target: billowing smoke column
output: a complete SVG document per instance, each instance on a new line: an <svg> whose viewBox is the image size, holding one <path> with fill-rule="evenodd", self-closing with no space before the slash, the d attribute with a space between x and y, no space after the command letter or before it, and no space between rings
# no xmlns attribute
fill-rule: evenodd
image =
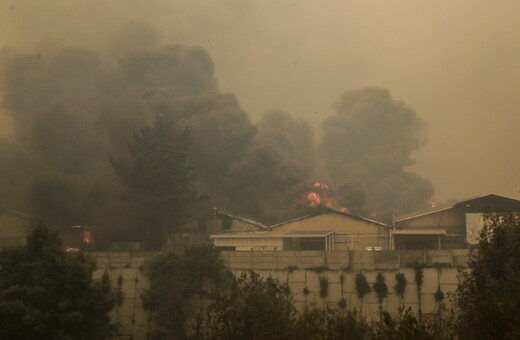
<svg viewBox="0 0 520 340"><path fill-rule="evenodd" d="M158 114L164 115L191 129L193 143L190 152L190 162L195 170L194 190L204 197L196 211L205 212L213 207L272 223L297 216L309 208L302 198L314 191L324 201L324 189L315 187L312 179L323 176L331 186L327 191L325 201L334 202L334 208L347 208L354 212L391 209L409 211L427 203L433 189L428 181L404 169L412 163L409 155L423 143L422 126L414 111L391 99L387 91L380 89L367 89L345 94L337 106L337 115L325 120L323 139L317 155L314 148L312 128L305 122L279 110L267 112L255 127L234 94L221 94L214 73L214 65L208 53L201 48L178 45L156 46L157 36L150 26L132 24L115 38L110 60L93 51L63 46L53 43L42 44L29 53L6 51L1 55L1 76L2 108L11 114L17 134L13 138L0 140L0 207L27 211L58 226L88 225L94 228L138 228L143 225L138 206L128 200L109 162L109 155L125 156L133 132L153 123Z"/></svg>
<svg viewBox="0 0 520 340"><path fill-rule="evenodd" d="M306 191L312 166L313 148L312 131L306 122L299 119L294 119L290 114L280 111L272 111L264 114L263 118L258 125L258 131L252 142L241 157L232 166L230 170L230 187L229 197L235 202L244 202L244 211L251 216L257 216L268 223L274 223L294 217L306 208L299 198Z"/></svg>
<svg viewBox="0 0 520 340"><path fill-rule="evenodd" d="M2 57L1 81L3 97L2 107L14 118L16 138L1 140L0 206L28 211L56 225L84 225L120 227L144 223L139 218L139 207L128 200L108 160L110 155L123 156L128 152L128 144L133 132L146 125L151 125L158 114L164 115L191 129L193 144L190 150L190 161L195 169L194 189L207 199L201 201L200 211L213 206L266 221L274 222L292 215L303 206L298 200L304 189L312 162L312 130L306 123L280 111L268 112L258 127L254 126L234 95L219 93L212 60L203 49L178 45L159 47L142 44L132 50L133 36L154 37L148 26L130 25L129 34L121 33L114 45L121 48L113 53L117 60L105 60L93 51L50 44L40 46L31 53L6 52Z"/></svg>
<svg viewBox="0 0 520 340"><path fill-rule="evenodd" d="M427 207L433 192L433 185L427 180L405 169L415 163L410 154L426 142L423 134L424 126L414 111L401 102L392 99L388 91L380 88L366 88L361 90L348 92L344 94L336 106L337 114L323 121L323 139L319 148L319 154L325 165L326 171L337 190L336 194L345 206L353 210L368 212L373 211L379 212L389 210L404 212Z"/></svg>

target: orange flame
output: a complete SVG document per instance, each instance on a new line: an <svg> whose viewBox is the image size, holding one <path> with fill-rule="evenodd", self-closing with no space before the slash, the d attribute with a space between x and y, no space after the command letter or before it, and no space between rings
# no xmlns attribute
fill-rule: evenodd
<svg viewBox="0 0 520 340"><path fill-rule="evenodd" d="M318 206L321 202L321 198L320 195L315 192L310 192L306 195L307 205L314 208Z"/></svg>
<svg viewBox="0 0 520 340"><path fill-rule="evenodd" d="M431 208L435 208L441 204L442 203L438 200L433 200L430 202Z"/></svg>
<svg viewBox="0 0 520 340"><path fill-rule="evenodd" d="M82 242L87 243L91 243L93 242L92 237L92 233L89 227L87 226L85 227L84 228L82 234Z"/></svg>

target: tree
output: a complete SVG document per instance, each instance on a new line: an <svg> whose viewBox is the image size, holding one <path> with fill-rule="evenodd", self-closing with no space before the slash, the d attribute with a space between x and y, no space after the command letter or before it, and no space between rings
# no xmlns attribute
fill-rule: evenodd
<svg viewBox="0 0 520 340"><path fill-rule="evenodd" d="M520 317L520 218L517 214L509 213L501 213L487 216L485 225L481 232L477 249L471 251L468 272L461 271L459 275L459 283L455 294L452 299L458 307L459 317L459 330L461 338L520 339L520 325L518 321Z"/></svg>
<svg viewBox="0 0 520 340"><path fill-rule="evenodd" d="M110 321L109 313L115 305L115 294L106 275L99 282L91 279L96 264L92 259L82 253L66 253L62 248L60 239L57 234L48 230L43 224L39 224L28 238L26 246L5 249L0 252L0 339L104 339L116 330Z"/></svg>
<svg viewBox="0 0 520 340"><path fill-rule="evenodd" d="M388 292L388 288L385 282L387 280L381 272L378 272L376 279L376 282L372 285L372 289L376 292L378 299L380 311L382 311L382 305L383 299L387 297Z"/></svg>
<svg viewBox="0 0 520 340"><path fill-rule="evenodd" d="M150 287L142 297L144 307L151 312L151 318L158 326L152 336L157 339L181 339L187 337L189 333L188 324L195 319L197 310L197 301L207 299L209 290L227 279L229 275L216 249L208 245L187 248L184 252L167 251L156 255L145 267L145 273L150 280Z"/></svg>
<svg viewBox="0 0 520 340"><path fill-rule="evenodd" d="M263 279L256 272L243 273L239 278L231 280L217 289L211 298L210 304L197 325L195 338L209 339L294 339L294 325L296 317L296 311L287 285L271 278Z"/></svg>
<svg viewBox="0 0 520 340"><path fill-rule="evenodd" d="M193 170L189 165L187 160L190 143L190 133L189 129L177 127L173 121L164 116L158 116L153 127L145 127L134 134L129 146L130 162L123 158L117 160L110 158L112 166L124 185L128 189L130 198L139 204L145 217L146 223L145 238L151 248L160 248L169 229L178 224L186 217L186 209L196 200L196 195L190 188L190 184L193 179Z"/></svg>

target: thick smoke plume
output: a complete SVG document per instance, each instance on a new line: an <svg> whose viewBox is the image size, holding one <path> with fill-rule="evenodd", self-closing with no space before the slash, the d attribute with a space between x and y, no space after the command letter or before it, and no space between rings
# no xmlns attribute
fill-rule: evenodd
<svg viewBox="0 0 520 340"><path fill-rule="evenodd" d="M1 56L1 92L3 96L2 107L14 121L15 137L0 139L0 207L27 211L58 226L89 225L109 231L140 226L139 207L125 198L125 192L109 163L109 155L125 156L133 132L154 122L156 115L164 115L191 129L193 144L190 150L190 162L195 170L194 190L204 197L195 211L205 213L213 207L271 223L297 216L306 209L303 199L320 173L326 173L333 197L339 204L357 212L392 210L408 211L426 204L433 190L430 182L405 170L412 162L410 156L424 141L423 128L414 111L391 99L387 90L367 89L345 94L337 106L338 115L325 120L323 139L316 154L311 126L283 111L268 111L255 127L234 94L220 93L212 59L203 48L171 44L158 48L156 34L150 26L133 24L115 37L110 59L93 50L43 43L30 52L4 51Z"/></svg>
<svg viewBox="0 0 520 340"><path fill-rule="evenodd" d="M417 116L416 112L401 102L392 99L388 91L380 88L366 88L361 90L348 92L343 95L336 106L337 114L323 121L323 139L319 147L320 155L325 164L325 168L332 182L338 187L337 194L344 205L349 206L361 212L367 209L378 212L392 210L396 212L404 212L426 207L427 203L433 193L433 186L429 181L405 169L415 163L410 154L425 143L424 125Z"/></svg>

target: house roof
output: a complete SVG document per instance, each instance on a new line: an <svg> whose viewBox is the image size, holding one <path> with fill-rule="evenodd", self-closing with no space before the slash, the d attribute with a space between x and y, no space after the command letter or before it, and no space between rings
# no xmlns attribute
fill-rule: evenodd
<svg viewBox="0 0 520 340"><path fill-rule="evenodd" d="M395 223L420 217L456 208L466 207L470 208L472 204L480 202L491 201L500 201L509 205L514 205L518 207L513 211L520 211L520 201L518 200L492 194L489 195L472 197L463 200L457 201L447 206L442 207L435 209L424 210L402 215L398 217L395 221Z"/></svg>
<svg viewBox="0 0 520 340"><path fill-rule="evenodd" d="M325 209L316 210L316 212L290 220L271 226L271 229L274 229L286 224L306 219L326 214L336 214L356 220L370 223L378 225L378 226L387 228L389 226L381 222L370 219L357 215L329 208L323 208Z"/></svg>
<svg viewBox="0 0 520 340"><path fill-rule="evenodd" d="M229 217L233 219L237 220L253 225L262 229L268 230L271 229L267 226L261 223L254 220L238 216L225 212L221 211L217 211L216 214L219 216L224 216Z"/></svg>

